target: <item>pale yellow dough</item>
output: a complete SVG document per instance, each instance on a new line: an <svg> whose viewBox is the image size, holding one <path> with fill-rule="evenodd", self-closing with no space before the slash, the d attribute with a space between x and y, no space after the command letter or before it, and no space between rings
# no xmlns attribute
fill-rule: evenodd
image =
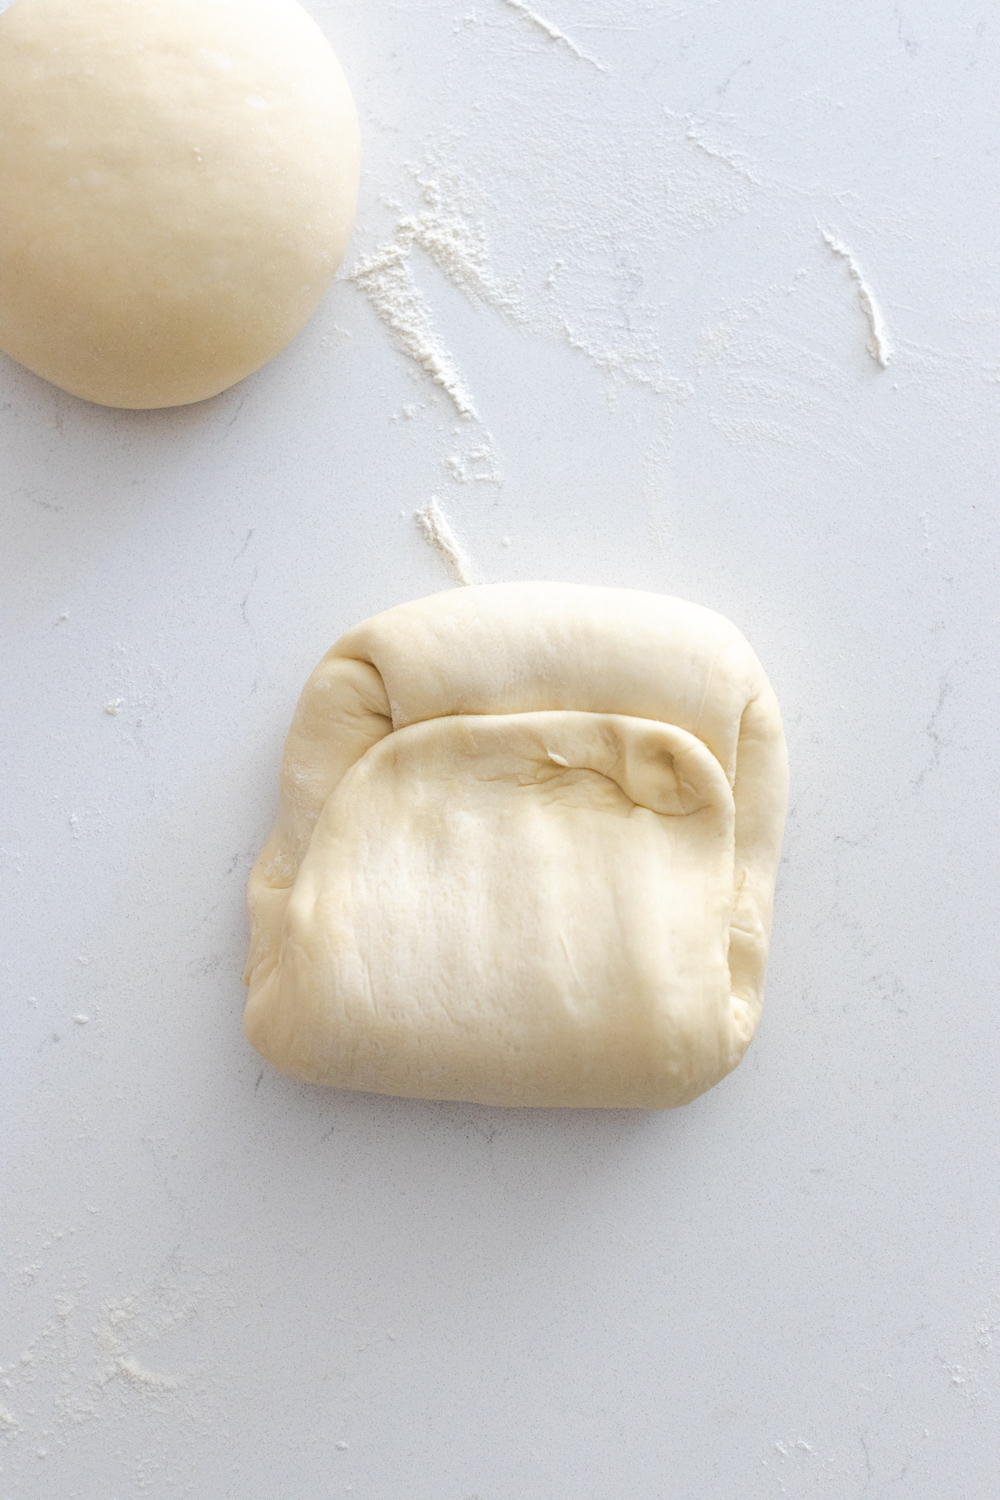
<svg viewBox="0 0 1000 1500"><path fill-rule="evenodd" d="M739 632L719 615L677 599L630 591L528 582L461 589L393 609L351 630L330 651L305 685L285 747L278 821L250 877L252 931L245 1028L257 1051L297 1079L384 1093L495 1104L670 1108L690 1101L737 1066L760 1015L774 885L787 797L787 763L778 707L758 661Z"/></svg>
<svg viewBox="0 0 1000 1500"><path fill-rule="evenodd" d="M343 258L352 225L359 178L360 142L355 108L344 76L323 34L295 0L15 0L0 21L0 349L66 391L104 405L137 408L183 405L215 395L265 363L300 332Z"/></svg>

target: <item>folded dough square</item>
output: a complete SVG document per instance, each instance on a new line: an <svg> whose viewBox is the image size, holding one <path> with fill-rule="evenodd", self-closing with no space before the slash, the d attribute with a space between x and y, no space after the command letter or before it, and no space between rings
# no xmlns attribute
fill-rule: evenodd
<svg viewBox="0 0 1000 1500"><path fill-rule="evenodd" d="M671 1108L691 1101L737 1066L760 1015L775 880L787 797L787 760L778 706L757 659L737 629L713 611L643 591L523 582L459 589L391 609L349 631L327 654L305 685L284 749L277 823L248 881L253 936L247 970L246 1035L261 1055L299 1080L396 1095L506 1105Z"/></svg>

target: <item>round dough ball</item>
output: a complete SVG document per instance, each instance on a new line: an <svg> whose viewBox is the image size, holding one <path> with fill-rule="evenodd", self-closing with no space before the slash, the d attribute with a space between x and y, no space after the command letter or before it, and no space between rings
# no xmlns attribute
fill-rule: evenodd
<svg viewBox="0 0 1000 1500"><path fill-rule="evenodd" d="M181 405L212 397L258 368L288 344L311 316L342 259L352 227L359 177L360 143L356 112L346 80L326 39L295 0L16 0L0 20L0 349L61 388L99 404L137 409Z"/></svg>

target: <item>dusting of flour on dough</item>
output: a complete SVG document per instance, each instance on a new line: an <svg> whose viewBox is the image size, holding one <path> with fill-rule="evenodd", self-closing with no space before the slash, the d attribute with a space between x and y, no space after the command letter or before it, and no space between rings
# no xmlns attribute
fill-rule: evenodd
<svg viewBox="0 0 1000 1500"><path fill-rule="evenodd" d="M894 351L885 321L873 292L852 252L840 241L826 231L821 229L822 237L833 253L846 261L849 274L858 286L859 301L871 327L871 336L866 345L871 356L882 368L886 368Z"/></svg>
<svg viewBox="0 0 1000 1500"><path fill-rule="evenodd" d="M417 522L428 543L436 550L453 580L462 585L471 585L476 581L473 565L459 542L436 498L432 497L426 505L415 512Z"/></svg>
<svg viewBox="0 0 1000 1500"><path fill-rule="evenodd" d="M577 58L590 64L602 72L608 72L606 64L586 53L567 35L533 10L522 0L505 0L506 4L520 13L553 42L562 43Z"/></svg>

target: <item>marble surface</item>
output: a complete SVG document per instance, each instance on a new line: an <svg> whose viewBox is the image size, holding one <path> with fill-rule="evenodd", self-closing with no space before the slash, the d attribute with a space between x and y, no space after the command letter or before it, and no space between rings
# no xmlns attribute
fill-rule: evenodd
<svg viewBox="0 0 1000 1500"><path fill-rule="evenodd" d="M774 1496L986 1500L998 1493L997 822L997 417L1000 404L1000 290L995 273L1000 19L986 4L582 0L348 3L309 6L339 54L357 97L366 150L357 230L341 275L297 343L242 385L193 408L137 414L89 407L0 359L3 532L3 1086L0 1498L232 1497L236 1500L771 1500ZM763 661L784 710L794 778L764 1018L741 1069L689 1108L669 1114L509 1111L336 1093L296 1085L263 1065L242 1038L245 876L273 818L279 749L304 676L343 629L385 606L451 586L413 515L435 495L484 579L551 578L662 590L711 606L737 622ZM823 232L847 246L870 287L895 350L885 369L872 356L860 287ZM382 296L371 279L388 254L396 280ZM399 291L412 290L418 323L400 325Z"/></svg>

